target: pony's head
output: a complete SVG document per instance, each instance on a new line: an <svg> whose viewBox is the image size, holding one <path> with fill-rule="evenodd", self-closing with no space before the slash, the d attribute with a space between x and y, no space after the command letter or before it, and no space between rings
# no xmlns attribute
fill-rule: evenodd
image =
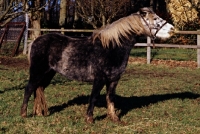
<svg viewBox="0 0 200 134"><path fill-rule="evenodd" d="M110 24L109 24L102 28L94 31L93 34L93 43L97 37L98 38L99 38L102 43L103 47L109 47L110 45L114 46L116 45L121 46L123 43L124 39L128 40L132 37L133 33L137 35L146 35L151 37L151 39L156 39L154 38L158 37L163 39L168 38L172 35L174 31L174 27L158 16L149 8L141 8L139 12L130 15L126 17L120 19Z"/></svg>
<svg viewBox="0 0 200 134"><path fill-rule="evenodd" d="M163 39L169 38L169 37L173 35L175 29L174 28L171 24L168 23L164 20L155 14L152 9L148 8L141 8L140 11L137 12L138 15L141 16L141 21L143 24L147 32L148 31L149 31L148 36L149 36L153 39L157 37Z"/></svg>

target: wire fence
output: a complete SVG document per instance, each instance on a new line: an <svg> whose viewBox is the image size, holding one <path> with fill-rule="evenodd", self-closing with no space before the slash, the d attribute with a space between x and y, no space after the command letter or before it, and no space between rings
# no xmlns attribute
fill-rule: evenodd
<svg viewBox="0 0 200 134"><path fill-rule="evenodd" d="M0 54L15 56L17 54L21 40L22 39L25 28L25 22L11 22L7 24L6 25L6 26L2 28L0 28Z"/></svg>

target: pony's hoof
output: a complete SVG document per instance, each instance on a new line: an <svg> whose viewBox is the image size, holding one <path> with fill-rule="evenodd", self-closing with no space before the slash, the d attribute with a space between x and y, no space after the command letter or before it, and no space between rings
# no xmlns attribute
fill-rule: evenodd
<svg viewBox="0 0 200 134"><path fill-rule="evenodd" d="M86 117L85 121L90 124L94 123L93 117L91 116L86 116Z"/></svg>
<svg viewBox="0 0 200 134"><path fill-rule="evenodd" d="M109 115L110 119L114 122L119 122L120 121L118 116L114 115L110 116L112 115Z"/></svg>
<svg viewBox="0 0 200 134"><path fill-rule="evenodd" d="M21 117L26 118L26 114L21 114Z"/></svg>
<svg viewBox="0 0 200 134"><path fill-rule="evenodd" d="M21 111L21 117L26 118L27 116L27 114L26 113L22 113Z"/></svg>
<svg viewBox="0 0 200 134"><path fill-rule="evenodd" d="M26 111L22 109L20 114L22 118L23 116L24 118L27 117L27 112Z"/></svg>

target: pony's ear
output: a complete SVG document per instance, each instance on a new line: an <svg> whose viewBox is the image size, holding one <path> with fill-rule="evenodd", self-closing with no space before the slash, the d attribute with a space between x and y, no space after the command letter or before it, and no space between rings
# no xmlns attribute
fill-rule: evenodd
<svg viewBox="0 0 200 134"><path fill-rule="evenodd" d="M143 10L139 10L138 12L142 17L146 17L148 13L147 12Z"/></svg>
<svg viewBox="0 0 200 134"><path fill-rule="evenodd" d="M140 8L139 13L140 15L144 17L148 14L154 13L152 9L151 8L143 7L145 8Z"/></svg>

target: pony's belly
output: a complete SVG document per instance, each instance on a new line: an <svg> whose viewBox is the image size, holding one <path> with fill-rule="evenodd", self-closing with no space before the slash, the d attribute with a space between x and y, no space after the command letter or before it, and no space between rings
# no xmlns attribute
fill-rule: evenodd
<svg viewBox="0 0 200 134"><path fill-rule="evenodd" d="M61 74L71 80L75 80L87 82L92 82L94 80L94 76L93 71L91 68L92 67L89 67L85 68L87 67L78 68L74 66L70 66L72 67L65 67L59 68L61 67L56 68L55 71Z"/></svg>

